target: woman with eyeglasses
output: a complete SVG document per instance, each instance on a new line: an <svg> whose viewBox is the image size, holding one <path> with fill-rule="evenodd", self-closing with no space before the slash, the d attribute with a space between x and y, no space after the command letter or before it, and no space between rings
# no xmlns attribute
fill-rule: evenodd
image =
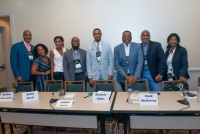
<svg viewBox="0 0 200 134"><path fill-rule="evenodd" d="M168 42L167 49L165 55L166 55L167 69L166 78L169 80L180 80L182 82L187 82L187 79L190 78L190 77L187 70L188 70L188 60L187 51L184 47L180 46L180 38L177 33L172 33L168 36L167 41Z"/></svg>

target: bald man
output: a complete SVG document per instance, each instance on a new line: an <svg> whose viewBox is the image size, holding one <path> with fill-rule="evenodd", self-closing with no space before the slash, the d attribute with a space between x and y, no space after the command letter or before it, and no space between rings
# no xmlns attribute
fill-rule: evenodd
<svg viewBox="0 0 200 134"><path fill-rule="evenodd" d="M19 82L25 82L34 81L34 77L31 73L31 69L34 57L33 51L34 47L35 46L31 45L32 36L31 31L27 30L26 29L23 33L23 41L17 43L13 45L12 46L10 54L10 62L11 66L14 76L18 83Z"/></svg>
<svg viewBox="0 0 200 134"><path fill-rule="evenodd" d="M141 46L143 51L144 57L144 61L142 75L142 79L147 79L149 84L149 90L152 91L161 91L162 89L162 82L161 82L163 77L166 66L166 64L164 52L162 47L160 43L156 42L150 40L150 32L147 30L143 30L141 34L141 42L142 40Z"/></svg>
<svg viewBox="0 0 200 134"><path fill-rule="evenodd" d="M63 65L65 81L83 80L85 81L85 86L87 82L87 78L86 61L86 51L82 49L78 48L80 47L80 41L78 37L73 37L71 40L71 42L72 48L64 53L63 60Z"/></svg>

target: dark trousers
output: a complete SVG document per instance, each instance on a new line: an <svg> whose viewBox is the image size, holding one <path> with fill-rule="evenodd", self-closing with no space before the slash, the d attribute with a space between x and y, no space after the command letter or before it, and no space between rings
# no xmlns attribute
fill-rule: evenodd
<svg viewBox="0 0 200 134"><path fill-rule="evenodd" d="M125 83L123 83L119 82L120 85L123 91L125 91Z"/></svg>
<svg viewBox="0 0 200 134"><path fill-rule="evenodd" d="M85 82L85 88L87 92L87 83L88 79L84 72L81 73L79 73L75 74L75 81L82 80L86 81Z"/></svg>
<svg viewBox="0 0 200 134"><path fill-rule="evenodd" d="M64 73L62 72L54 72L53 74L54 80L64 80Z"/></svg>
<svg viewBox="0 0 200 134"><path fill-rule="evenodd" d="M35 92L36 84L36 79L35 75L30 74L29 80L25 81L22 82L33 82L33 89ZM23 79L23 78L22 77L22 79ZM17 83L18 83L18 82L17 81Z"/></svg>

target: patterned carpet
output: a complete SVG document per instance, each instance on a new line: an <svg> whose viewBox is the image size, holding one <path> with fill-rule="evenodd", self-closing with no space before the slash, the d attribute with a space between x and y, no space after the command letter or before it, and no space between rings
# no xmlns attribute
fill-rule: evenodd
<svg viewBox="0 0 200 134"><path fill-rule="evenodd" d="M191 131L185 130L151 130L131 130L131 134L200 134L200 131L194 130L190 132ZM87 129L63 128L56 128L57 132L57 134L100 134L97 129ZM33 126L33 134L54 134L54 129L53 127L49 127ZM14 127L14 134L26 134L26 133L28 130L28 126L22 125L16 125L16 127ZM115 127L114 134L123 134L123 126L121 123L118 130L117 127ZM112 134L112 132L111 125L107 124L106 127L106 134ZM6 130L6 134L10 134L9 127L8 125L5 126Z"/></svg>

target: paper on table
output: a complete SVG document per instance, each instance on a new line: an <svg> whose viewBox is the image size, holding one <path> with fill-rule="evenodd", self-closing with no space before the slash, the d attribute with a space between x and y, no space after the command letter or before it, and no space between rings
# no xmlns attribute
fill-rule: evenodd
<svg viewBox="0 0 200 134"><path fill-rule="evenodd" d="M71 107L73 102L73 100L58 100L56 106L54 107Z"/></svg>
<svg viewBox="0 0 200 134"><path fill-rule="evenodd" d="M108 93L109 97L111 96L111 91L99 91L97 92L104 93L104 92Z"/></svg>
<svg viewBox="0 0 200 134"><path fill-rule="evenodd" d="M187 95L185 97L188 99L194 99L198 97L196 96L192 97ZM181 94L178 95L183 96L182 92Z"/></svg>
<svg viewBox="0 0 200 134"><path fill-rule="evenodd" d="M64 98L73 98L76 94L77 93L67 93Z"/></svg>

